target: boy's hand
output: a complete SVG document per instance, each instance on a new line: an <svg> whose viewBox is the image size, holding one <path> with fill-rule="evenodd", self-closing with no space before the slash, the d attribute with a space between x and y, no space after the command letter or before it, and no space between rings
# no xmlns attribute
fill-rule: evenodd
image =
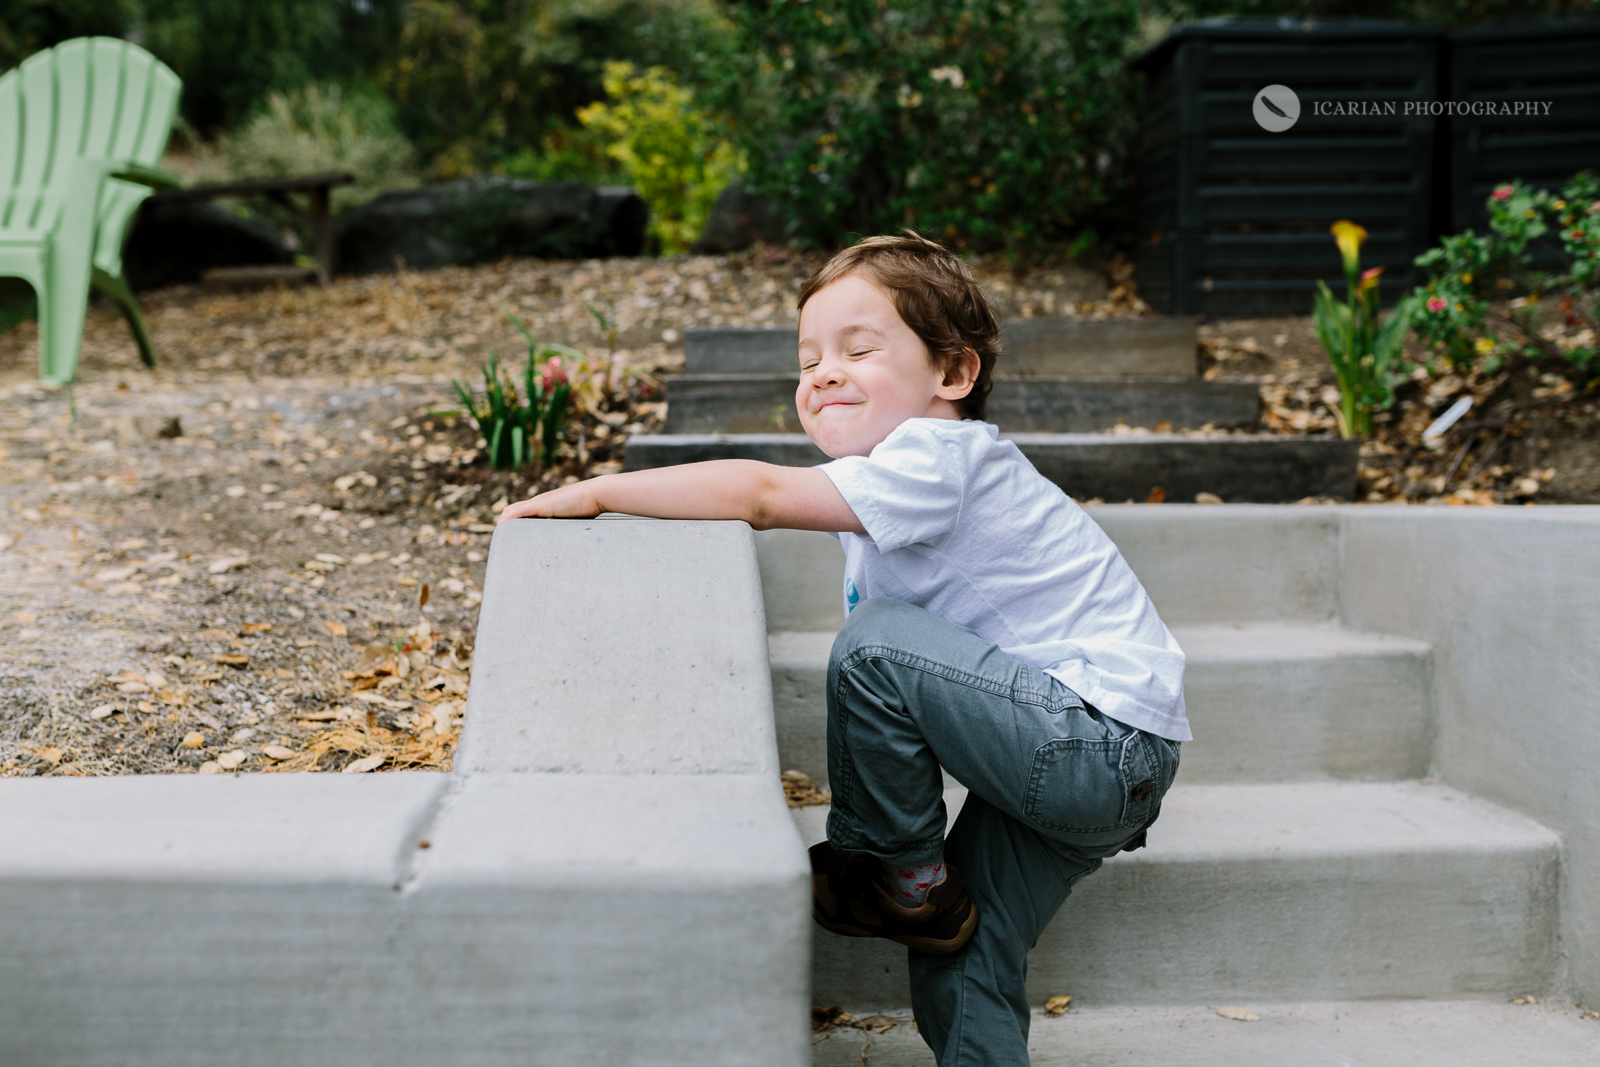
<svg viewBox="0 0 1600 1067"><path fill-rule="evenodd" d="M784 528L865 533L859 520L826 473L818 469L776 466L751 460L718 460L606 475L565 486L505 507L497 521L518 518L590 518L606 512L672 519L711 520L744 520L757 529Z"/></svg>
<svg viewBox="0 0 1600 1067"><path fill-rule="evenodd" d="M516 518L588 518L598 516L602 510L592 489L596 480L579 482L542 493L532 498L509 504L498 516L497 523Z"/></svg>

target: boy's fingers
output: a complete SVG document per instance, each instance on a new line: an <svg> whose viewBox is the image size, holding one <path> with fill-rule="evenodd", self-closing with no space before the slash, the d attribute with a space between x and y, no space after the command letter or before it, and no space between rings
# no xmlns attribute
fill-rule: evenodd
<svg viewBox="0 0 1600 1067"><path fill-rule="evenodd" d="M527 517L539 517L542 502L535 498L517 502L507 505L498 516L497 523L516 518Z"/></svg>

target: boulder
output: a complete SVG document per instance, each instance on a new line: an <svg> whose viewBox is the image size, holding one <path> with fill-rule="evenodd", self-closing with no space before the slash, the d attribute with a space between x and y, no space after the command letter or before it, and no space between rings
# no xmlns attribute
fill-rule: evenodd
<svg viewBox="0 0 1600 1067"><path fill-rule="evenodd" d="M571 182L545 183L495 176L468 179L388 193L346 213L336 226L341 269L358 274L406 267L425 268L485 261L509 255L567 259L603 256L635 256L644 248L647 206L631 187L597 187Z"/></svg>
<svg viewBox="0 0 1600 1067"><path fill-rule="evenodd" d="M720 254L739 251L757 242L780 245L786 238L784 222L771 198L750 192L737 184L730 184L720 194L701 234L693 246L693 251L704 254Z"/></svg>
<svg viewBox="0 0 1600 1067"><path fill-rule="evenodd" d="M274 227L260 218L237 215L214 204L202 202L145 203L123 249L124 276L133 290L145 290L171 284L199 281L203 273L211 268L293 263L293 256Z"/></svg>

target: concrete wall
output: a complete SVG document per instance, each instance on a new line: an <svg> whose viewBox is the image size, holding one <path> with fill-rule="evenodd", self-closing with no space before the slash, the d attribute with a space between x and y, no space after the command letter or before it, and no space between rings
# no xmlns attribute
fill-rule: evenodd
<svg viewBox="0 0 1600 1067"><path fill-rule="evenodd" d="M1419 637L1434 645L1437 730L1434 757L1436 773L1450 784L1521 811L1560 833L1565 841L1561 931L1570 993L1583 1004L1600 1004L1600 508L1355 508L1340 508L1343 531L1340 601L1347 625Z"/></svg>
<svg viewBox="0 0 1600 1067"><path fill-rule="evenodd" d="M779 786L760 582L752 533L745 524L609 521L509 523L494 537L464 738L453 773L0 780L0 1063L8 1067L343 1067L566 1067L570 1064L799 1067L809 1061L809 867Z"/></svg>

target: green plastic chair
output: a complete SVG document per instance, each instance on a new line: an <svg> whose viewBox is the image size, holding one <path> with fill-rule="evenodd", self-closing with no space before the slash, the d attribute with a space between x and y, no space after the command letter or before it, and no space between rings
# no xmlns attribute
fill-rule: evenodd
<svg viewBox="0 0 1600 1067"><path fill-rule="evenodd" d="M100 37L75 39L36 54L0 78L0 276L22 277L32 285L37 295L41 380L65 385L75 377L90 287L110 295L126 316L146 366L155 367L155 353L135 300L122 275L121 249L139 205L157 187L176 187L177 180L156 169L169 135L182 86L176 74L144 50L123 40Z"/></svg>

